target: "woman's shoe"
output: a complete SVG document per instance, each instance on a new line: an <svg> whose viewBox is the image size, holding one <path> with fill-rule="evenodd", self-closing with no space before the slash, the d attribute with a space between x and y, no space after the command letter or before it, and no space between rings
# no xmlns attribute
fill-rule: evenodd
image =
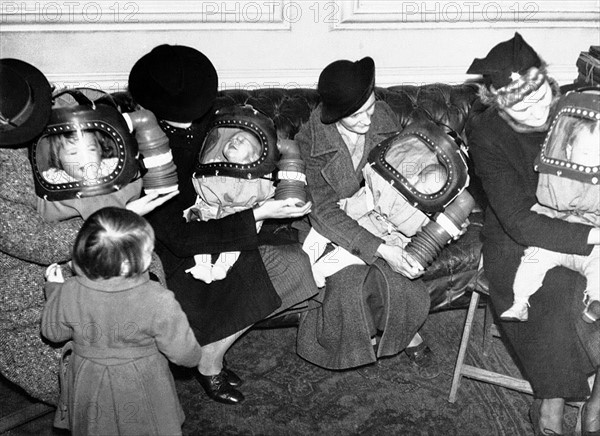
<svg viewBox="0 0 600 436"><path fill-rule="evenodd" d="M412 364L417 367L420 376L426 379L433 379L440 375L441 369L438 360L433 352L424 341L417 345L412 347L408 347L404 350Z"/></svg>
<svg viewBox="0 0 600 436"><path fill-rule="evenodd" d="M226 404L238 404L245 400L242 393L229 384L225 372L221 371L219 374L206 376L198 372L196 372L197 379L209 397L214 400Z"/></svg>
<svg viewBox="0 0 600 436"><path fill-rule="evenodd" d="M578 413L577 422L575 430L575 436L600 436L600 428L596 430L592 431L587 431L585 427L585 422L583 418L585 412L585 408L588 402L584 402L579 409ZM600 417L598 417L598 421L600 421Z"/></svg>
<svg viewBox="0 0 600 436"><path fill-rule="evenodd" d="M540 412L542 401L541 399L535 399L530 407L529 414L530 421L532 422L533 427L535 436L561 436L563 433L558 433L550 429L546 428L540 428Z"/></svg>

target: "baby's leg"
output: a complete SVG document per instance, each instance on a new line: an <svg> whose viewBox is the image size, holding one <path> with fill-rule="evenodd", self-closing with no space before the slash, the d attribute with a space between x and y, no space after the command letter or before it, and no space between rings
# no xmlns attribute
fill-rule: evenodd
<svg viewBox="0 0 600 436"><path fill-rule="evenodd" d="M349 265L356 264L365 264L362 260L340 247L336 247L333 251L324 256L323 255L327 246L330 241L319 233L312 227L303 244L302 248L308 255L311 262L313 274L316 283L319 288L325 286L325 279Z"/></svg>
<svg viewBox="0 0 600 436"><path fill-rule="evenodd" d="M583 262L583 274L586 276L587 282L585 293L586 308L583 314L583 319L588 322L594 322L600 319L600 245L595 245L590 255L584 257Z"/></svg>
<svg viewBox="0 0 600 436"><path fill-rule="evenodd" d="M341 247L336 246L334 250L321 257L313 266L313 274L318 287L323 287L325 284L325 278L330 276L350 265L364 265L364 262L358 257Z"/></svg>
<svg viewBox="0 0 600 436"><path fill-rule="evenodd" d="M237 261L240 255L240 251L224 252L220 254L218 258L215 262L212 267L212 279L216 281L217 280L221 280L225 278L228 272L236 261Z"/></svg>
<svg viewBox="0 0 600 436"><path fill-rule="evenodd" d="M212 280L211 268L212 270L211 259L211 254L198 254L194 256L195 266L184 271L192 274L195 279L201 280L207 283L211 283L213 279Z"/></svg>
<svg viewBox="0 0 600 436"><path fill-rule="evenodd" d="M506 321L527 321L528 315L529 298L540 288L547 271L555 266L560 265L560 258L561 254L537 247L528 247L524 252L519 266L516 273L513 285L514 299L513 305L499 316Z"/></svg>
<svg viewBox="0 0 600 436"><path fill-rule="evenodd" d="M311 264L315 264L315 263L323 254L325 250L327 245L330 241L319 233L313 228L311 228L301 248L306 252L309 257Z"/></svg>

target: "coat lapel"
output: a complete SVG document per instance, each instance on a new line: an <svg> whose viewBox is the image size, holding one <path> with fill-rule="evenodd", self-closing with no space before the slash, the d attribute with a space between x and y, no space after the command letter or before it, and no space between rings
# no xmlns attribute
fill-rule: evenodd
<svg viewBox="0 0 600 436"><path fill-rule="evenodd" d="M321 171L322 176L341 198L349 197L359 189L362 181L362 172L355 171L348 149L334 124L325 125L316 121L313 137L319 139L312 144L311 156L318 156L328 154L333 154ZM365 144L365 150L361 164L365 163L369 153L376 145L392 133L390 126L390 122L387 118L380 115L380 111L376 110L373 117L371 128L367 134ZM320 106L314 111L313 115L320 119Z"/></svg>

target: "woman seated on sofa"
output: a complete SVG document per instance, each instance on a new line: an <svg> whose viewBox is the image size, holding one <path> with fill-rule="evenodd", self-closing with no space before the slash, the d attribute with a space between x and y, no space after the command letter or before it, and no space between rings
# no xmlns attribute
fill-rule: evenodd
<svg viewBox="0 0 600 436"><path fill-rule="evenodd" d="M564 253L587 255L600 241L598 228L548 217L531 211L536 199L538 175L534 170L534 161L548 132L553 105L559 92L557 84L547 76L545 64L517 32L513 38L494 47L484 59L475 59L467 73L483 75L485 85L480 88L481 105L472 109L474 114L467 126L467 136L476 171L481 180L489 201L484 227L483 261L494 309L500 314L510 307L513 299L512 285L525 247L534 246ZM561 266L548 272L542 286L531 300L528 323L502 323L505 338L511 345L533 389L536 400L529 411L536 434L563 434L563 417L565 398L585 402L579 413L580 428L588 435L600 435L600 324L587 324L580 318L584 306L581 295L586 284L582 276ZM596 368L595 385L590 396L588 377Z"/></svg>
<svg viewBox="0 0 600 436"><path fill-rule="evenodd" d="M248 209L219 219L186 222L183 217L183 211L193 205L196 199L196 193L192 184L192 175L208 125L217 93L217 72L209 59L196 49L184 46L160 45L139 59L130 72L129 91L136 103L153 112L169 138L174 161L177 168L180 195L147 217L156 233L156 250L163 262L169 288L173 291L187 316L204 351L196 376L209 397L224 404L238 404L245 398L237 388L243 381L225 365L224 355L236 340L254 323L289 309L313 296L318 292L311 273L309 261L298 242L281 240L278 245L263 245L257 231L257 223L267 219L296 218L308 214L312 203L297 207L294 200L269 200L254 209ZM240 257L224 279L210 283L197 280L185 271L195 265L194 255L220 253L225 251L241 251Z"/></svg>
<svg viewBox="0 0 600 436"><path fill-rule="evenodd" d="M421 280L422 268L399 247L388 244L362 227L338 206L339 199L350 197L360 188L362 181L362 169L372 148L385 138L380 134L393 132L399 129L398 121L391 108L382 101L376 101L374 92L375 76L374 62L369 56L356 62L341 60L333 62L324 69L319 78L318 87L321 103L312 113L310 119L295 137L305 161L308 191L314 205L310 217L311 225L326 238L362 259L366 264L349 266L327 278L325 287L320 296L321 306L304 314L299 328L298 354L307 360L325 368L342 369L376 362L377 358L394 355L404 350L423 376L432 378L440 374L436 358L418 333L426 319L430 304L429 296Z"/></svg>

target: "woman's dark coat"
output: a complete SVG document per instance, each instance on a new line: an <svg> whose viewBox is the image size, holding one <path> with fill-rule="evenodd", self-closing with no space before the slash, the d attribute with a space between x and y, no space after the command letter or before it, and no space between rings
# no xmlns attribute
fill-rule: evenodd
<svg viewBox="0 0 600 436"><path fill-rule="evenodd" d="M536 200L538 174L534 170L534 162L546 135L547 131L518 133L500 116L495 108L485 110L481 106L472 108L476 114L467 125L468 143L475 167L489 201L483 232L484 239L483 256L485 273L490 283L490 292L494 308L500 314L512 304L513 296L512 288L516 271L526 246L535 246L558 252L582 255L589 254L593 246L586 244L590 227L544 216L530 211ZM589 392L587 377L592 367L580 344L580 340L596 346L587 347L591 357L600 358L600 326L586 325L581 319L584 283L583 276L560 266L549 271L542 286L530 300L529 319L526 323L502 323L505 336L515 351L527 378L532 385L535 395L541 398L584 398Z"/></svg>
<svg viewBox="0 0 600 436"><path fill-rule="evenodd" d="M367 265L357 265L346 268L327 279L326 286L319 296L322 303L320 307L305 314L300 325L298 341L298 354L309 361L324 367L334 369L348 368L374 362L376 357L395 354L405 348L426 319L430 303L429 297L421 280L412 281L392 271L385 261L376 256L377 249L384 241L364 229L340 209L337 203L340 199L352 196L360 187L363 181L362 173L369 151L389 134L397 130L397 119L388 105L377 101L370 129L366 136L365 147L362 161L355 171L348 149L334 124L325 125L320 122L321 107L314 110L309 120L295 137L307 166L306 172L309 193L313 204L310 220L315 229L325 237L364 260ZM383 334L376 355L371 343L371 338L365 313L368 309L364 303L363 284L372 267L381 272L382 281L380 290L384 306Z"/></svg>

